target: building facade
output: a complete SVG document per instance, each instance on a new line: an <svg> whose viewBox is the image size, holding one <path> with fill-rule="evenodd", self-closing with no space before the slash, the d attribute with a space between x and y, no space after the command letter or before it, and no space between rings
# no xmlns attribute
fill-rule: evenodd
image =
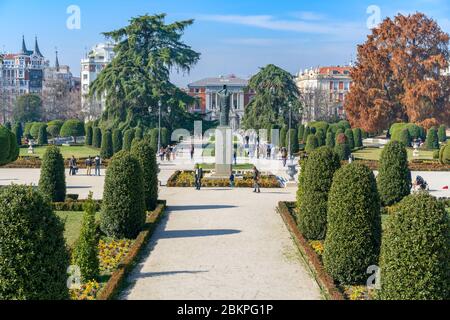
<svg viewBox="0 0 450 320"><path fill-rule="evenodd" d="M245 107L250 102L254 95L252 92L246 92L246 88L248 85L248 80L239 78L234 75L227 76L222 76L214 78L207 78L188 84L188 94L196 99L194 105L190 107L190 112L202 114L205 120L219 120L220 112L218 105L218 92L223 89L225 84L231 93L231 111L230 120L232 128L235 129L239 128L242 119L245 113Z"/></svg>
<svg viewBox="0 0 450 320"><path fill-rule="evenodd" d="M99 74L115 57L114 48L114 44L110 43L101 43L92 48L85 58L81 60L81 90L82 108L87 115L88 120L93 120L101 115L101 114L105 108L105 104L106 100L105 96L94 98L95 99L88 98L90 84L95 81Z"/></svg>
<svg viewBox="0 0 450 320"><path fill-rule="evenodd" d="M350 74L352 66L333 66L313 68L308 69L299 72L296 78L296 83L300 93L304 108L303 123L320 120L328 120L345 117L344 106L346 95L350 90L352 85L352 81Z"/></svg>

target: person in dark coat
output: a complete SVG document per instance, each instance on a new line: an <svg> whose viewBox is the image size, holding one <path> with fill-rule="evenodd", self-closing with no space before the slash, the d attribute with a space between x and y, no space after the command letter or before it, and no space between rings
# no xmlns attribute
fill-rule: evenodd
<svg viewBox="0 0 450 320"><path fill-rule="evenodd" d="M253 173L254 191L252 192L256 193L260 193L260 187L259 182L260 184L260 173L258 169L257 169L255 165L253 168Z"/></svg>
<svg viewBox="0 0 450 320"><path fill-rule="evenodd" d="M198 165L196 165L195 172L195 184L196 190L200 190L202 185L203 171L203 169Z"/></svg>

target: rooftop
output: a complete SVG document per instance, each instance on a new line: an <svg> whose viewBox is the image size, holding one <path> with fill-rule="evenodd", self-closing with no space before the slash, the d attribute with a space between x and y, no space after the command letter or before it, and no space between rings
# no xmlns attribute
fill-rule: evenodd
<svg viewBox="0 0 450 320"><path fill-rule="evenodd" d="M236 77L235 75L229 75L227 76L221 76L217 77L205 78L195 82L188 84L188 87L196 87L217 86L221 86L225 85L230 86L247 86L248 84L248 80Z"/></svg>

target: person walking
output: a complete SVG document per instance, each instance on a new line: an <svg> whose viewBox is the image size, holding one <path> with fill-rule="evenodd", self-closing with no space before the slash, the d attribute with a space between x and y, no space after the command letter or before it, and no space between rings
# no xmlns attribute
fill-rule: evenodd
<svg viewBox="0 0 450 320"><path fill-rule="evenodd" d="M230 188L234 188L235 186L235 177L234 172L232 172L229 179L230 181Z"/></svg>
<svg viewBox="0 0 450 320"><path fill-rule="evenodd" d="M237 164L237 152L235 149L233 156L234 165L236 166Z"/></svg>
<svg viewBox="0 0 450 320"><path fill-rule="evenodd" d="M93 161L90 155L89 155L87 159L85 160L86 170L87 170L86 175L90 176L92 175L91 173Z"/></svg>
<svg viewBox="0 0 450 320"><path fill-rule="evenodd" d="M176 155L178 151L177 145L173 145L172 150L172 154L174 162L176 158Z"/></svg>
<svg viewBox="0 0 450 320"><path fill-rule="evenodd" d="M260 187L259 182L260 184L260 173L258 169L257 169L255 165L253 168L253 173L254 191L252 192L256 193L260 193Z"/></svg>
<svg viewBox="0 0 450 320"><path fill-rule="evenodd" d="M164 161L165 151L163 147L161 147L159 151L159 156L161 161Z"/></svg>
<svg viewBox="0 0 450 320"><path fill-rule="evenodd" d="M272 153L271 145L268 145L267 148L267 158L270 159L271 159L271 151Z"/></svg>
<svg viewBox="0 0 450 320"><path fill-rule="evenodd" d="M171 146L167 146L165 151L166 159L169 162L171 159L171 155L172 151Z"/></svg>
<svg viewBox="0 0 450 320"><path fill-rule="evenodd" d="M203 171L203 170L197 163L195 171L195 184L196 190L200 190L202 185Z"/></svg>
<svg viewBox="0 0 450 320"><path fill-rule="evenodd" d="M100 176L101 174L100 170L101 166L101 159L99 155L97 155L94 160L95 164L95 174L96 176Z"/></svg>
<svg viewBox="0 0 450 320"><path fill-rule="evenodd" d="M287 150L284 146L281 151L282 157L283 167L286 167L287 161L287 156L288 158L287 151Z"/></svg>
<svg viewBox="0 0 450 320"><path fill-rule="evenodd" d="M76 175L77 167L77 162L76 158L72 155L71 159L69 161L69 175Z"/></svg>
<svg viewBox="0 0 450 320"><path fill-rule="evenodd" d="M195 159L194 158L195 148L194 144L191 145L190 154L191 160Z"/></svg>

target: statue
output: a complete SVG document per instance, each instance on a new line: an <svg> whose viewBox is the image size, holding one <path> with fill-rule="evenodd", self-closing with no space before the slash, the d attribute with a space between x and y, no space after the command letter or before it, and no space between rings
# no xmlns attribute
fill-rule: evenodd
<svg viewBox="0 0 450 320"><path fill-rule="evenodd" d="M230 101L231 94L228 90L226 85L224 85L222 90L217 93L219 98L220 121L220 126L229 126L230 122L230 110L231 106Z"/></svg>

